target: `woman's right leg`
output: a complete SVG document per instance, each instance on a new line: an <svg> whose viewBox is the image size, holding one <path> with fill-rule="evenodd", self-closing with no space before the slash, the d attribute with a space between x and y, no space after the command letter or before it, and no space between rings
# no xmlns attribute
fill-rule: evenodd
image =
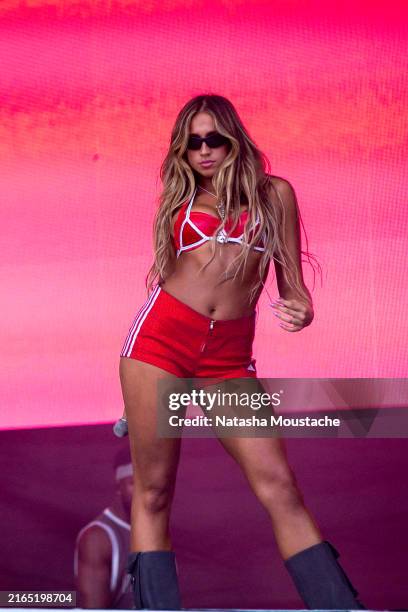
<svg viewBox="0 0 408 612"><path fill-rule="evenodd" d="M158 382L160 378L180 380L176 376L156 366L127 357L121 357L119 369L122 391L128 424L130 448L134 472L134 486L131 517L131 534L130 551L170 550L172 546L169 531L169 522L180 452L181 438L161 438L157 436Z"/></svg>
<svg viewBox="0 0 408 612"><path fill-rule="evenodd" d="M153 365L128 357L121 357L119 371L128 424L130 448L134 472L134 481L131 517L131 537L127 568L131 577L135 609L170 610L181 610L181 602L175 553L172 549L169 531L169 521L176 480L180 451L181 438L162 438L157 435L157 411L161 407L158 394L160 378L179 380L177 376Z"/></svg>

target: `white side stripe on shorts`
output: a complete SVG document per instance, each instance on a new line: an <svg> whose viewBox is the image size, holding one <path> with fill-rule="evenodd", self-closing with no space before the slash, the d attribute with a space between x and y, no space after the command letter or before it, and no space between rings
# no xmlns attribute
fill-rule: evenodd
<svg viewBox="0 0 408 612"><path fill-rule="evenodd" d="M146 317L149 312L153 306L161 290L161 286L157 285L150 296L145 303L141 308L137 314L135 318L124 343L124 345L120 354L121 357L128 357L131 353L133 346L142 324Z"/></svg>

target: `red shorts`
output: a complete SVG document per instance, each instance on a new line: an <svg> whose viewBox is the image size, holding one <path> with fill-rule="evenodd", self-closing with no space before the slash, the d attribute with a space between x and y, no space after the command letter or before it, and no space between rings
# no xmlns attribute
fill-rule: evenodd
<svg viewBox="0 0 408 612"><path fill-rule="evenodd" d="M256 378L256 360L252 358L252 346L255 333L256 312L238 319L214 320L198 312L165 291L157 284L150 296L139 310L126 337L120 356L132 358L152 364L182 378L242 378Z"/></svg>

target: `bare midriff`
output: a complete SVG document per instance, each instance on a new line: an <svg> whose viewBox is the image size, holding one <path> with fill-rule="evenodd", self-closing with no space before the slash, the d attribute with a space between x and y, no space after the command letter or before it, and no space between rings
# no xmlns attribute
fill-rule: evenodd
<svg viewBox="0 0 408 612"><path fill-rule="evenodd" d="M215 243L215 256L205 269L199 270L211 257L212 249L212 240L190 251L183 252L176 261L174 271L161 285L162 289L198 312L215 320L234 319L251 315L254 311L258 300L263 288L262 284L250 303L249 300L250 292L257 280L259 275L258 268L262 253L252 250L249 254L243 276L241 270L233 280L236 264L232 265L226 276L226 270L231 261L240 253L241 245L230 243ZM268 263L263 279L264 283L268 274L269 264Z"/></svg>

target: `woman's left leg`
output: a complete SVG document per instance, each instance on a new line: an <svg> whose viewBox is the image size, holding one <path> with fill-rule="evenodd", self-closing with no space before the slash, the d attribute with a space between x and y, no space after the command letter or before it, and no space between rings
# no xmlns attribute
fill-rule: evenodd
<svg viewBox="0 0 408 612"><path fill-rule="evenodd" d="M298 486L295 475L288 463L284 440L278 437L260 438L229 437L219 439L227 451L238 463L242 469L253 491L270 516L278 548L283 560L308 547L323 541L323 537L311 514L305 505L302 494Z"/></svg>
<svg viewBox="0 0 408 612"><path fill-rule="evenodd" d="M305 504L294 474L288 463L283 439L279 438L218 438L232 457L239 463L255 494L270 515L277 544L286 568L291 576L302 600L309 609L365 609L364 605L357 599L358 593L341 566L337 560L339 553L331 543L324 539Z"/></svg>
<svg viewBox="0 0 408 612"><path fill-rule="evenodd" d="M357 592L337 560L339 553L330 542L324 539L305 503L294 474L288 463L284 440L279 437L258 438L254 437L219 437L220 442L241 467L253 491L270 516L278 549L303 601L309 609L365 609L356 598ZM249 377L257 379L252 354L252 342L254 334L255 318L249 317L234 320L216 321L212 329L214 333L207 338L207 351L202 353L200 362L197 366L195 376L205 378L221 378L236 377L232 397L240 390L237 380ZM241 411L240 406L229 409L232 416L238 416ZM226 413L225 405L212 407L214 416L214 409ZM243 390L248 393L246 383Z"/></svg>

